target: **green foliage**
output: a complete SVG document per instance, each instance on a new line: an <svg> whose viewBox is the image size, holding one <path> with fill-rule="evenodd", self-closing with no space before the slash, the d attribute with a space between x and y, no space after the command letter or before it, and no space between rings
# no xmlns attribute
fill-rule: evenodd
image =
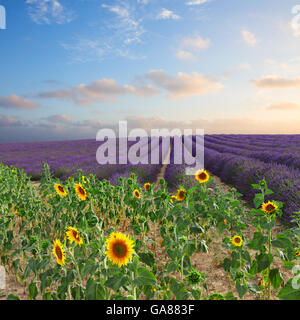
<svg viewBox="0 0 300 320"><path fill-rule="evenodd" d="M157 190L152 186L146 193L137 180L137 172L132 172L129 179L119 178L120 184L114 187L106 180L98 180L92 174L83 179L81 171L64 182L60 181L57 175L51 175L48 164L43 164L41 183L38 187L33 187L29 177L17 168L13 170L0 164L0 241L1 263L11 267L20 281L26 285L27 294L30 299L60 300L151 299L190 299L229 300L244 299L247 293L257 295L263 298L270 298L270 287L282 299L299 299L299 290L295 288L295 281L291 278L284 286L281 271L273 265L275 254L281 259L285 268L291 271L297 264L296 250L300 248L300 217L294 221L298 226L283 233L274 233L276 219L281 213L282 204L274 201L277 207L276 213L267 214L261 209L267 195L273 194L264 180L252 185L258 192L254 199L255 208L246 215L245 208L239 200L241 196L234 188L227 195L216 185L214 189L210 188L211 178L207 184L194 183L191 187L186 187L186 198L182 201L171 201L171 194L164 179L160 179ZM212 244L221 236L225 256L221 265L230 276L235 286L235 292L224 294L212 292L206 282L207 276L193 265L195 254L212 252ZM109 258L106 239L115 231L130 235L135 253L120 266ZM60 241L64 250L65 264L58 264L59 260L53 253L53 243L56 239ZM71 242L66 233L69 227L76 228L82 241L80 245L75 241ZM85 201L80 199L74 188L76 183L81 183L87 194ZM65 196L59 195L54 188L54 184L61 184L66 192ZM243 240L240 246L235 246L231 239L238 234ZM247 227L252 225L256 230L251 238L244 232ZM141 191L141 198L135 198L132 192L137 189ZM11 294L6 297L11 300L20 298ZM261 285L255 283L256 277L261 277ZM177 185L177 189L184 189Z"/></svg>

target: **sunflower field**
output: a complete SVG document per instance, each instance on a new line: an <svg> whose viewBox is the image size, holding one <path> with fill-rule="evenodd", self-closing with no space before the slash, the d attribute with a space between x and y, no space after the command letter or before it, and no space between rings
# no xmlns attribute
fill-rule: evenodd
<svg viewBox="0 0 300 320"><path fill-rule="evenodd" d="M1 263L17 280L24 287L29 299L60 300L151 300L191 299L203 300L270 299L300 299L300 271L298 267L300 256L300 222L296 213L292 224L281 233L276 228L277 219L281 217L284 203L269 199L273 192L268 187L268 182L264 179L251 186L255 191L254 208L247 210L240 200L240 196L235 189L225 195L214 183L208 172L200 170L196 173L194 186L188 189L178 186L175 192L170 192L164 179L160 179L157 189L150 183L140 184L135 173L128 178L119 177L119 184L113 185L106 180L99 180L93 175L84 176L80 170L63 182L51 175L48 165L44 164L40 186L33 187L29 176L16 167L0 165L0 245ZM233 289L222 293L215 291L213 286L207 283L208 276L197 265L198 259L205 259L216 239L221 242L222 260L218 265L227 275ZM8 294L5 299L20 299L16 295ZM251 226L254 232L247 232Z"/></svg>

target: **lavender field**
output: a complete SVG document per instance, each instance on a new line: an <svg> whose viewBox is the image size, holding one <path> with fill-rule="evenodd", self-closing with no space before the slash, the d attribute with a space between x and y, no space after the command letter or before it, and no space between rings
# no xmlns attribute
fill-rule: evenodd
<svg viewBox="0 0 300 320"><path fill-rule="evenodd" d="M43 167L43 162L46 162L49 166L53 176L64 180L73 175L80 169L84 175L95 174L98 179L107 179L113 184L117 183L120 176L128 176L131 172L135 172L138 176L141 182L146 181L153 182L161 169L162 158L165 156L160 150L160 158L157 165L153 165L141 164L133 165L126 161L129 164L118 164L120 155L118 152L119 140L116 141L117 147L116 164L112 164L100 165L96 159L96 152L101 143L94 140L77 140L75 141L39 142L31 143L22 143L0 144L0 162L9 166L13 165L24 170L24 172L30 175L33 181L40 179ZM161 150L161 140L156 145L154 149L158 148ZM128 149L135 143L128 142Z"/></svg>

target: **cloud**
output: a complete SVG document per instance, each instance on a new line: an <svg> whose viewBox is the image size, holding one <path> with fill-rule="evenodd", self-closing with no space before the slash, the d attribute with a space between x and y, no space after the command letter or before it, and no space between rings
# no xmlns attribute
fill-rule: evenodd
<svg viewBox="0 0 300 320"><path fill-rule="evenodd" d="M4 115L1 115L0 113L0 127L11 127L20 126L21 124L20 120L19 120L16 118L12 117L8 117Z"/></svg>
<svg viewBox="0 0 300 320"><path fill-rule="evenodd" d="M259 88L262 89L282 89L299 88L300 86L300 77L298 77L294 79L287 79L275 76L269 75L271 76L266 76L254 81L254 85Z"/></svg>
<svg viewBox="0 0 300 320"><path fill-rule="evenodd" d="M4 108L21 109L25 109L29 110L38 108L39 106L40 105L36 103L26 99L21 98L18 96L14 94L13 94L9 96L0 96L0 108Z"/></svg>
<svg viewBox="0 0 300 320"><path fill-rule="evenodd" d="M43 119L49 122L56 123L71 123L72 121L72 119L64 114L57 114L59 115L55 115L44 118Z"/></svg>
<svg viewBox="0 0 300 320"><path fill-rule="evenodd" d="M202 51L206 49L210 46L210 39L204 39L199 35L197 35L193 37L188 37L182 38L180 42L179 47L175 55L177 59L186 60L195 60L196 58L195 54L194 53Z"/></svg>
<svg viewBox="0 0 300 320"><path fill-rule="evenodd" d="M199 35L194 36L196 37L184 38L182 39L180 45L181 48L188 49L195 51L201 51L207 49L210 45L210 39L204 39Z"/></svg>
<svg viewBox="0 0 300 320"><path fill-rule="evenodd" d="M183 50L178 50L176 53L176 58L183 60L195 60L196 58L193 53Z"/></svg>
<svg viewBox="0 0 300 320"><path fill-rule="evenodd" d="M104 56L108 54L111 50L109 45L99 39L95 40L80 38L80 37L75 39L75 44L60 43L63 48L71 53L73 63L74 62L82 62L80 63L95 61L99 61L103 60Z"/></svg>
<svg viewBox="0 0 300 320"><path fill-rule="evenodd" d="M69 23L74 19L74 14L70 11L63 7L58 0L26 0L26 2L29 6L29 14L32 21L38 24L49 24L53 21L58 24Z"/></svg>
<svg viewBox="0 0 300 320"><path fill-rule="evenodd" d="M141 42L141 37L145 32L145 30L141 23L142 23L142 19L136 19L133 15L133 9L131 9L127 3L123 3L122 7L118 5L113 6L104 4L102 4L102 7L107 9L113 13L117 16L117 23L109 27L115 29L119 35L120 39L122 39L124 44L129 44L133 42ZM118 34L115 35L118 36Z"/></svg>
<svg viewBox="0 0 300 320"><path fill-rule="evenodd" d="M292 24L290 24L290 27L293 33L294 38L295 37L299 37L300 35L300 26L296 26Z"/></svg>
<svg viewBox="0 0 300 320"><path fill-rule="evenodd" d="M159 14L158 14L156 18L159 20L163 19L163 20L167 19L171 19L176 20L180 19L180 16L179 16L172 11L167 9L163 8Z"/></svg>
<svg viewBox="0 0 300 320"><path fill-rule="evenodd" d="M300 37L300 27L296 27L298 28L294 27L296 26L290 25L293 32L293 36L296 37Z"/></svg>
<svg viewBox="0 0 300 320"><path fill-rule="evenodd" d="M176 76L172 76L168 75L162 70L150 70L144 77L152 81L155 85L168 91L169 93L168 97L176 99L186 97L192 95L200 95L217 92L224 86L220 83L212 80L207 77L200 74L196 72L190 73L192 74L187 74L180 72Z"/></svg>
<svg viewBox="0 0 300 320"><path fill-rule="evenodd" d="M142 97L156 94L158 90L150 85L146 85L138 87L130 85L121 85L117 83L114 79L108 79L104 78L104 79L94 81L89 84L81 84L75 87L71 87L63 89L56 90L39 93L36 97L43 98L50 98L66 100L72 100L75 104L80 105L90 105L96 102L100 103L103 102L110 102L114 101L116 96L124 95L129 94Z"/></svg>
<svg viewBox="0 0 300 320"><path fill-rule="evenodd" d="M279 103L274 103L266 107L265 109L271 111L285 111L294 110L298 110L300 109L300 105L295 103L289 102L277 102Z"/></svg>
<svg viewBox="0 0 300 320"><path fill-rule="evenodd" d="M199 5L210 2L212 0L192 0L185 3L185 4L190 6L195 5Z"/></svg>
<svg viewBox="0 0 300 320"><path fill-rule="evenodd" d="M131 46L142 42L142 37L146 31L143 25L143 18L140 17L140 12L137 6L132 5L128 2L121 2L115 5L102 4L101 7L106 11L104 16L99 23L98 27L93 29L96 30L96 35L92 37L80 36L75 36L72 41L68 43L66 42L61 43L62 47L69 52L72 63L83 63L97 61L102 61L107 58L120 57L127 58L133 60L146 58L142 55L136 55L131 52Z"/></svg>
<svg viewBox="0 0 300 320"><path fill-rule="evenodd" d="M241 33L244 40L249 46L254 47L257 43L258 42L254 34L249 31L245 30L242 30Z"/></svg>
<svg viewBox="0 0 300 320"><path fill-rule="evenodd" d="M292 9L292 11L291 11L294 16L292 20L289 24L291 29L292 29L293 33L294 36L296 37L300 36L300 5L295 5Z"/></svg>

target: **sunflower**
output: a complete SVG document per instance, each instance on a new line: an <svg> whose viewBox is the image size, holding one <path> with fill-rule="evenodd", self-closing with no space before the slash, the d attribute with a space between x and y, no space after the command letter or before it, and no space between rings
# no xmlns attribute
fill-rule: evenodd
<svg viewBox="0 0 300 320"><path fill-rule="evenodd" d="M86 181L86 177L84 176L82 176L82 180L84 184L88 183Z"/></svg>
<svg viewBox="0 0 300 320"><path fill-rule="evenodd" d="M294 252L294 254L297 258L298 257L300 256L300 250L299 252L298 250Z"/></svg>
<svg viewBox="0 0 300 320"><path fill-rule="evenodd" d="M139 199L140 197L141 199L141 195L139 191L139 190L135 189L133 193L134 196Z"/></svg>
<svg viewBox="0 0 300 320"><path fill-rule="evenodd" d="M173 202L178 199L177 198L175 195L172 195L170 201L171 203L175 203Z"/></svg>
<svg viewBox="0 0 300 320"><path fill-rule="evenodd" d="M183 201L185 199L186 195L186 191L182 189L179 189L176 197L176 200L181 201Z"/></svg>
<svg viewBox="0 0 300 320"><path fill-rule="evenodd" d="M77 245L82 246L80 245L84 242L83 241L77 229L72 227L68 227L69 232L68 230L66 233L66 234L71 244L72 244L74 240L75 241Z"/></svg>
<svg viewBox="0 0 300 320"><path fill-rule="evenodd" d="M54 188L59 195L65 197L67 196L67 193L65 189L62 185L58 184L54 184Z"/></svg>
<svg viewBox="0 0 300 320"><path fill-rule="evenodd" d="M105 253L110 261L114 264L116 264L120 267L123 265L127 265L132 258L132 254L136 254L133 248L134 246L134 241L129 239L128 235L125 235L120 232L115 232L110 235L110 236L106 241L106 246L107 250Z"/></svg>
<svg viewBox="0 0 300 320"><path fill-rule="evenodd" d="M145 191L149 191L151 187L151 184L149 183L145 183L144 186Z"/></svg>
<svg viewBox="0 0 300 320"><path fill-rule="evenodd" d="M236 235L236 237L235 235L232 239L232 243L236 246L241 246L243 241L241 237Z"/></svg>
<svg viewBox="0 0 300 320"><path fill-rule="evenodd" d="M61 265L62 267L65 263L65 253L61 243L59 239L56 239L54 242L52 253L54 254L57 260L57 263Z"/></svg>
<svg viewBox="0 0 300 320"><path fill-rule="evenodd" d="M263 203L262 206L262 210L268 214L270 214L277 210L278 206L273 203L270 201L267 203Z"/></svg>
<svg viewBox="0 0 300 320"><path fill-rule="evenodd" d="M79 184L75 184L75 189L76 193L81 200L86 200L87 195L86 191L81 184L80 182Z"/></svg>
<svg viewBox="0 0 300 320"><path fill-rule="evenodd" d="M203 170L198 170L195 175L195 179L200 183L204 183L208 181L210 177L206 170L202 169Z"/></svg>

